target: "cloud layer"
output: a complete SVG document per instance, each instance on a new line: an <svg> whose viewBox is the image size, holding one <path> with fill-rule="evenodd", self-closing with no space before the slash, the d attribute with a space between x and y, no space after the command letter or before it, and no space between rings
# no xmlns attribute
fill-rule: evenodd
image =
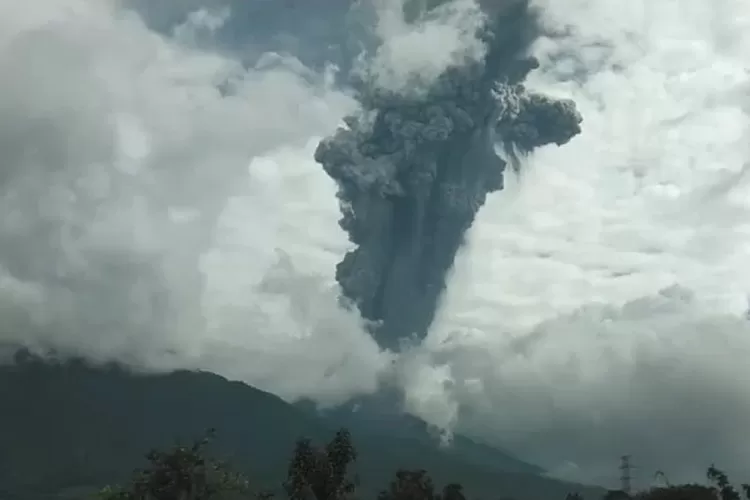
<svg viewBox="0 0 750 500"><path fill-rule="evenodd" d="M0 67L4 76L0 86L2 173L0 188L0 229L4 316L2 339L105 358L124 359L147 367L194 366L217 369L292 398L302 394L335 399L373 387L379 352L361 330L360 321L337 307L336 292L325 276L297 283L296 274L310 272L317 257L321 269L331 268L346 242L336 227L333 187L311 167L314 137L331 131L355 103L345 94L330 88L330 75L309 72L295 59L269 54L249 69L221 54L196 48L194 44L220 28L228 12L204 10L187 17L170 39L148 30L139 17L108 2L81 0L48 1L25 10L10 2L0 2ZM304 291L316 300L307 316L299 317L294 297L279 297L275 290L283 280L296 280L287 290ZM318 248L317 252L305 252L307 268L277 268L276 248L295 255L294 245ZM321 354L310 359L303 345L314 342ZM229 261L239 252L243 259L227 271ZM350 356L373 360L351 366ZM241 312L228 312L239 300ZM339 366L340 378L329 375Z"/></svg>
<svg viewBox="0 0 750 500"><path fill-rule="evenodd" d="M745 315L750 287L747 178L750 73L741 55L750 49L750 9L745 3L693 1L674 3L597 1L537 2L548 35L538 40L534 50L543 66L530 77L529 88L575 100L584 118L583 133L564 147L537 151L517 178L479 214L470 243L457 267L429 351L439 376L450 380L443 394L420 402L428 415L442 409L438 422L451 421L445 414L456 413L463 428L495 438L565 476L593 479L617 486L619 454L632 453L639 485L650 483L656 470L664 470L672 481L688 477L700 479L710 461L741 471L750 461L742 428L750 416L750 373L745 365L750 346ZM419 389L427 375L415 378Z"/></svg>

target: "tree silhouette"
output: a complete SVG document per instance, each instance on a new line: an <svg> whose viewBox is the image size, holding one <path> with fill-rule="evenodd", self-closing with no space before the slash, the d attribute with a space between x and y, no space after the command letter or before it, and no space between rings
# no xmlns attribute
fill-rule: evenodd
<svg viewBox="0 0 750 500"><path fill-rule="evenodd" d="M213 429L208 431L205 437L196 441L190 446L177 446L167 451L152 450L146 456L150 466L135 471L130 485L127 489L106 487L98 495L101 500L217 500L229 497L236 498L251 498L248 481L240 474L232 471L222 462L210 459L204 456L206 446L213 440L215 434Z"/></svg>
<svg viewBox="0 0 750 500"><path fill-rule="evenodd" d="M443 489L442 500L467 500L463 492L463 486L457 483L451 483L446 485Z"/></svg>
<svg viewBox="0 0 750 500"><path fill-rule="evenodd" d="M714 465L711 465L707 471L707 477L713 484L713 486L694 484L667 485L666 487L658 487L639 493L635 496L635 500L743 500L743 495L734 488L730 482L726 474ZM750 485L743 484L740 489L745 496L745 499L750 500Z"/></svg>
<svg viewBox="0 0 750 500"><path fill-rule="evenodd" d="M708 486L696 484L683 484L679 485L673 485L662 487L656 487L639 493L635 496L636 500L717 500L717 493L715 489Z"/></svg>
<svg viewBox="0 0 750 500"><path fill-rule="evenodd" d="M434 485L431 479L425 470L417 470L413 471L403 470L396 471L396 478L392 480L387 490L381 492L378 496L378 500L437 500Z"/></svg>
<svg viewBox="0 0 750 500"><path fill-rule="evenodd" d="M619 489L614 489L612 490L608 490L606 494L604 495L603 500L628 500L631 498L629 494L623 490Z"/></svg>
<svg viewBox="0 0 750 500"><path fill-rule="evenodd" d="M707 471L707 476L718 488L718 492L721 500L741 500L741 495L731 484L726 474L717 468L712 464Z"/></svg>
<svg viewBox="0 0 750 500"><path fill-rule="evenodd" d="M291 500L340 500L350 497L355 489L355 484L349 478L349 466L355 462L357 457L349 431L341 429L336 434L332 441L322 448L315 448L309 439L301 439L297 441L289 467L285 488Z"/></svg>
<svg viewBox="0 0 750 500"><path fill-rule="evenodd" d="M381 492L378 496L378 500L466 500L462 485L455 483L449 483L443 489L441 494L435 493L435 487L432 480L425 470L400 470L396 472L396 478L391 481L387 490Z"/></svg>
<svg viewBox="0 0 750 500"><path fill-rule="evenodd" d="M231 470L225 463L205 457L205 448L216 435L211 429L205 437L188 446L177 446L167 451L153 450L146 455L149 463L147 467L135 471L130 485L126 488L104 488L98 495L99 500L238 500L243 499L270 500L273 494L265 492L253 492L244 476ZM314 447L309 439L298 439L290 461L284 486L290 500L351 500L355 492L355 482L350 477L350 468L358 459L349 431L341 428L329 443L322 447ZM726 474L712 464L707 471L707 477L713 485L684 484L656 487L630 495L621 490L608 490L601 500L750 500L750 484L742 484L738 490L730 482ZM386 489L378 494L377 500L467 500L459 483L449 483L438 493L432 479L424 469L414 470L398 470ZM569 493L564 500L584 500L580 493Z"/></svg>

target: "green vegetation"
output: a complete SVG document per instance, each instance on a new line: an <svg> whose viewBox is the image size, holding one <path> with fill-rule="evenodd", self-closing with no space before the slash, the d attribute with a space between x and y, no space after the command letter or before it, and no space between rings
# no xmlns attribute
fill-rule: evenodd
<svg viewBox="0 0 750 500"><path fill-rule="evenodd" d="M134 472L131 484L126 487L117 487L107 486L95 496L100 500L217 500L234 497L247 497L250 491L249 482L242 474L232 471L225 463L205 457L205 447L213 437L212 429L205 438L197 441L190 446L177 446L168 451L151 450L146 457L150 465L144 469L138 469Z"/></svg>
<svg viewBox="0 0 750 500"><path fill-rule="evenodd" d="M0 392L3 402L0 430L0 500L89 500L93 497L102 500L331 500L367 499L378 500L563 500L614 500L750 500L750 485L733 487L726 475L715 467L708 468L710 485L669 485L630 495L624 493L547 478L501 450L475 446L442 448L420 437L418 426L408 431L368 433L366 428L338 423L249 386L206 373L182 372L167 374L135 375L115 366L93 367L80 362L50 363L27 358L12 365L0 366ZM218 440L211 431L193 444L175 444L174 437L202 436L213 425L220 431ZM143 453L153 446L155 450L148 453L144 466Z"/></svg>
<svg viewBox="0 0 750 500"><path fill-rule="evenodd" d="M398 421L380 430L373 427L321 416L313 409L296 406L248 385L203 372L136 375L116 366L93 367L82 362L52 363L30 358L0 368L0 391L3 403L0 420L0 500L79 500L106 484L129 484L131 471L143 465L143 453L152 448L167 450L175 445L175 437L184 443L213 427L217 429L220 437L201 446L205 453L230 464L247 476L254 489L272 491L277 499L287 497L283 486L290 457L300 436L311 439L310 443L327 443L341 427L348 428L357 449L357 460L350 466L359 498L376 498L381 489L393 479L394 470L427 470L436 481L445 479L462 484L467 498L515 498L521 500L563 499L568 491L579 491L586 500L601 498L603 488L574 484L543 476L535 468L495 448L471 446L442 447L416 420L411 428Z"/></svg>
<svg viewBox="0 0 750 500"><path fill-rule="evenodd" d="M166 452L154 450L147 454L148 468L135 470L130 484L125 487L105 487L94 496L98 500L271 500L275 495L271 492L252 488L251 482L241 474L234 471L224 463L208 457L205 453L205 447L213 436L213 431L209 431L208 437L197 441L190 446L178 445ZM323 447L314 447L309 439L298 440L288 467L287 478L282 485L288 500L345 500L358 498L356 486L356 477L352 477L351 468L358 457L349 432L343 429L338 431L333 439ZM423 470L399 470L387 489L377 494L377 500L465 500L461 484L449 483L438 494L430 476Z"/></svg>
<svg viewBox="0 0 750 500"><path fill-rule="evenodd" d="M147 456L149 467L135 471L130 485L126 487L106 487L95 496L98 500L273 500L274 493L252 488L251 482L241 474L233 471L226 464L205 456L205 446L213 435L211 430L207 438L197 441L191 446L177 446L168 451L151 451ZM351 469L358 457L349 432L343 429L324 447L314 447L309 439L300 439L294 449L282 488L289 500L353 500L359 497ZM619 490L613 490L604 495L603 500L750 500L750 485L744 483L739 491L733 487L725 473L712 465L706 474L712 485L686 484L654 488L631 495ZM386 489L377 494L377 500L466 500L461 484L449 483L438 493L431 478L425 470L398 470ZM580 493L567 494L566 500L582 500Z"/></svg>

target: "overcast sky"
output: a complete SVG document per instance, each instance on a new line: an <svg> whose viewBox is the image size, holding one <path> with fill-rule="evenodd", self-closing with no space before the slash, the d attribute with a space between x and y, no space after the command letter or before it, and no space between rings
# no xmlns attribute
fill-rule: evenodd
<svg viewBox="0 0 750 500"><path fill-rule="evenodd" d="M455 13L414 29L396 15L397 0L377 1L376 8L347 14L338 2L324 2L327 10L311 9L312 1L257 2L66 0L0 1L0 307L4 316L0 339L124 361L152 368L196 367L214 370L292 399L307 395L329 404L372 389L389 360L364 333L360 319L338 307L333 268L349 246L339 227L334 185L311 158L315 147L356 105L345 88L335 87L329 60L344 65L364 32L386 47L368 61L393 83L412 70L432 75L461 51L477 50L470 1L457 0ZM540 149L483 209L457 262L438 321L425 344L401 359L410 410L436 424L480 434L566 477L616 484L618 456L632 453L638 484L648 484L657 468L674 480L700 477L711 461L731 471L750 468L750 439L743 428L750 419L750 326L745 318L750 290L749 103L750 4L742 0L536 0L547 32L532 48L543 64L528 82L532 89L575 99L584 118L583 133L565 146ZM270 47L300 56L265 54Z"/></svg>

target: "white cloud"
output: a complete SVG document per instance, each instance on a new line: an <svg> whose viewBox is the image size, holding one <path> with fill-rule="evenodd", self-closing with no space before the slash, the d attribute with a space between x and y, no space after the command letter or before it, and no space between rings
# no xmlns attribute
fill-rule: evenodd
<svg viewBox="0 0 750 500"><path fill-rule="evenodd" d="M231 14L231 8L228 6L213 9L203 8L190 12L187 16L186 21L178 25L172 30L174 38L183 44L189 44L200 45L200 42L205 42L206 38L211 39L216 32L224 26L229 19Z"/></svg>
<svg viewBox="0 0 750 500"><path fill-rule="evenodd" d="M355 104L344 94L330 88L330 78L307 71L299 62L284 57L266 58L263 68L245 70L237 61L196 47L201 29L216 29L226 18L226 12L194 14L172 40L148 30L137 16L102 0L48 0L24 7L16 2L0 1L0 143L4 158L0 175L0 291L13 319L4 320L0 339L88 354L93 357L124 359L153 368L200 367L231 375L288 397L307 395L329 401L372 388L383 359L356 317L339 309L332 283L333 265L347 244L338 227L334 188L312 159L313 138L329 133ZM282 293L265 291L260 284L275 267L274 249L280 248L291 256L293 268L285 270ZM233 308L232 316L217 318L227 306ZM294 344L290 339L303 334L308 340ZM251 264L253 273L240 272Z"/></svg>
<svg viewBox="0 0 750 500"><path fill-rule="evenodd" d="M373 0L377 17L375 31L379 44L373 56L367 59L366 69L375 79L375 83L382 88L398 92L413 92L423 89L448 68L461 66L467 62L479 60L485 53L485 45L478 35L485 22L485 16L475 0L450 0L414 20L406 20L404 6L406 0Z"/></svg>
<svg viewBox="0 0 750 500"><path fill-rule="evenodd" d="M600 0L562 2L536 1L551 36L538 41L535 50L543 65L528 84L533 89L575 99L584 118L583 133L566 146L543 149L531 158L522 176L483 208L455 271L441 316L425 348L437 366L450 367L453 381L441 397L461 404L459 427L482 433L561 473L617 485L619 455L633 453L640 485L649 482L657 468L665 471L672 482L687 477L700 480L710 462L741 472L750 464L743 428L750 417L750 372L746 367L750 346L750 328L744 317L750 285L750 209L747 180L750 72L745 56L750 50L750 3L728 0L667 2ZM452 337L448 348L439 342Z"/></svg>

